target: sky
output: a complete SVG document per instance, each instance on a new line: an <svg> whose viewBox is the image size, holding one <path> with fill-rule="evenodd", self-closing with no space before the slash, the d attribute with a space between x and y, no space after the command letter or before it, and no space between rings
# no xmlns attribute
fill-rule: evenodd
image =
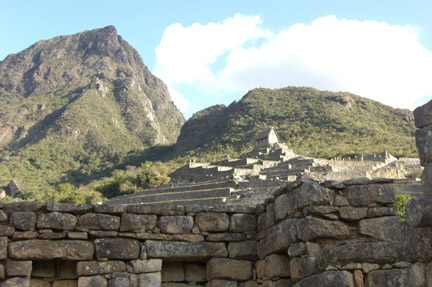
<svg viewBox="0 0 432 287"><path fill-rule="evenodd" d="M215 104L228 104L240 99L250 90L256 88L280 88L288 86L307 86L322 90L349 92L399 108L412 109L432 99L432 1L428 0L313 0L257 1L253 0L183 1L85 0L64 1L38 0L0 0L0 62L9 54L18 53L38 41L61 35L67 35L112 25L116 27L119 34L139 52L150 71L166 83L176 105L188 119L196 112Z"/></svg>

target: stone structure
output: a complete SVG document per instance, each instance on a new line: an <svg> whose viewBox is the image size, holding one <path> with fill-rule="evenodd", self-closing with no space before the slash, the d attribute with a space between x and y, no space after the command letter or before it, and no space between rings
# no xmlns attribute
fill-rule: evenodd
<svg viewBox="0 0 432 287"><path fill-rule="evenodd" d="M255 147L263 147L272 146L276 144L278 144L278 138L274 128L270 128L259 132L255 138Z"/></svg>

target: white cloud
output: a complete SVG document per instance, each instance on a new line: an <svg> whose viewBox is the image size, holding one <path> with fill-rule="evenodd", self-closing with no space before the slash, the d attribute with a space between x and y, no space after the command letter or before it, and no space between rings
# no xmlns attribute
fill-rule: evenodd
<svg viewBox="0 0 432 287"><path fill-rule="evenodd" d="M309 86L324 90L339 91L347 91L397 107L414 109L419 98L432 98L432 86L430 82L432 75L432 52L423 47L418 40L420 30L410 25L403 26L391 25L379 22L338 19L334 16L328 16L316 19L311 24L296 24L275 34L261 28L261 20L259 16L250 17L236 14L233 18L229 18L220 23L194 24L189 27L183 27L179 24L172 25L166 29L161 42L157 49L157 63L156 72L168 85L185 83L193 85L202 91L203 95L211 96L236 91L243 92L256 87L278 88L288 86ZM222 56L227 63L218 71L212 70L212 65ZM266 41L255 41L263 38Z"/></svg>

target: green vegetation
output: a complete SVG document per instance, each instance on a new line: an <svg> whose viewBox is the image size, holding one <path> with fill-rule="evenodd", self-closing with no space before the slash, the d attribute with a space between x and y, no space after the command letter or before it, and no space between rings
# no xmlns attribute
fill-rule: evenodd
<svg viewBox="0 0 432 287"><path fill-rule="evenodd" d="M400 195L396 195L395 198L395 203L397 214L399 217L401 222L405 221L406 219L406 207L411 198L411 196L402 194Z"/></svg>

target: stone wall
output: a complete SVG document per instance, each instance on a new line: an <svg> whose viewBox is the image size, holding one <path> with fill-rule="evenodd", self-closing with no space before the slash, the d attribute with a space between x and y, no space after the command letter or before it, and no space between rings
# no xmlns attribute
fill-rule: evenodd
<svg viewBox="0 0 432 287"><path fill-rule="evenodd" d="M1 286L54 286L58 287L85 286L123 287L154 286L175 287L198 286L218 287L227 286L247 287L318 286L431 286L432 264L428 263L432 257L432 229L428 227L413 227L401 222L395 214L394 195L390 181L361 179L341 182L332 181L321 183L305 180L293 182L280 189L266 203L255 208L236 206L219 206L215 208L136 205L79 205L55 203L10 203L0 205L0 270Z"/></svg>
<svg viewBox="0 0 432 287"><path fill-rule="evenodd" d="M425 191L425 195L432 198L432 100L425 105L421 106L414 110L415 124L418 129L415 134L416 142L417 147L419 152L420 164L425 167L422 176L422 180L428 188Z"/></svg>

